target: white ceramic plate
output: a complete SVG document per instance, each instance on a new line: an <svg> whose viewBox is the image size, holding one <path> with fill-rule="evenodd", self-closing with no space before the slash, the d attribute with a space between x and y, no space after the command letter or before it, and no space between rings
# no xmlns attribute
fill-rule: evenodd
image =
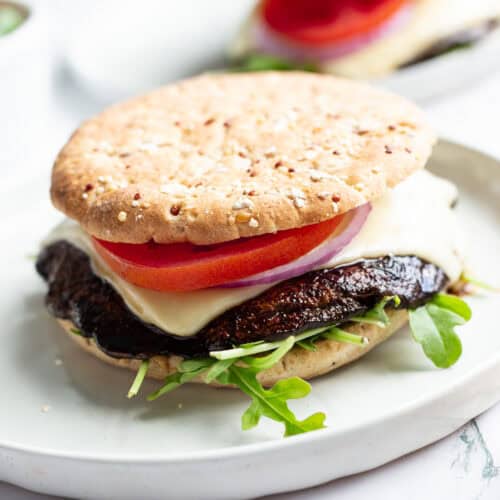
<svg viewBox="0 0 500 500"><path fill-rule="evenodd" d="M0 378L3 405L0 414L0 479L41 492L84 498L132 499L143 498L242 498L301 488L372 468L439 439L500 400L500 340L496 319L500 306L500 296L470 298L475 319L461 330L465 353L457 365L449 370L435 370L405 329L358 362L313 382L312 395L292 405L300 416L322 409L328 414L328 429L281 440L281 428L270 421L252 431L242 432L239 427L240 415L249 402L237 391L185 386L162 400L149 404L139 397L131 401L124 398L133 374L108 366L80 351L59 329L43 308L44 284L36 277L29 255L36 251L38 241L58 218L47 201L47 182L34 181L5 189L2 194L2 293L0 299ZM461 198L457 209L468 234L470 262L475 275L500 284L500 164L488 156L442 141L433 155L431 169L454 180L460 186ZM148 381L142 395L157 386Z"/></svg>

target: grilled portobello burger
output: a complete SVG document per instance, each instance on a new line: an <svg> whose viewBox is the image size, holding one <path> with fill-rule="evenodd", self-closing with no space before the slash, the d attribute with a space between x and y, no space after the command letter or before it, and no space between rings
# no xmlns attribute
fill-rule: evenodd
<svg viewBox="0 0 500 500"><path fill-rule="evenodd" d="M467 321L471 314L464 301L445 292L462 274L461 240L452 207L458 197L454 185L423 170L435 139L418 109L400 97L325 75L269 72L249 75L206 75L172 85L112 107L83 124L60 152L52 173L51 201L68 217L45 238L35 267L48 285L47 306L71 337L83 348L108 363L138 370L130 395L136 394L145 376L165 380L151 400L188 381L241 388L264 415L284 423L287 435L324 427L324 414L318 413L300 422L287 407L288 394L306 395L310 388L303 379L321 375L362 356L410 320L413 336L436 367L448 367L460 357L460 340L452 328ZM285 413L262 410L276 394L263 388L273 386L283 392L277 397ZM244 415L244 429L257 424Z"/></svg>

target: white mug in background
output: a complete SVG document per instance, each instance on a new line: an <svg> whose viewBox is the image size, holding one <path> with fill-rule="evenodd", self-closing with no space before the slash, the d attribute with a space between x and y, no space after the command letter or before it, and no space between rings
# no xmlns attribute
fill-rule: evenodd
<svg viewBox="0 0 500 500"><path fill-rule="evenodd" d="M27 175L37 169L37 160L44 150L44 134L46 130L50 91L50 62L47 26L43 2L35 0L9 0L0 4L18 6L25 17L18 27L7 33L0 36L0 168L3 176L8 178L14 175ZM22 173L18 172L21 167Z"/></svg>
<svg viewBox="0 0 500 500"><path fill-rule="evenodd" d="M227 43L235 34L245 16L254 4L256 0L210 0L208 9L204 1L197 0L149 0L145 3L134 0L88 1L86 12L75 21L74 31L69 38L66 53L67 61L77 82L94 97L107 104L144 92L172 81L190 76L204 71L223 67Z"/></svg>

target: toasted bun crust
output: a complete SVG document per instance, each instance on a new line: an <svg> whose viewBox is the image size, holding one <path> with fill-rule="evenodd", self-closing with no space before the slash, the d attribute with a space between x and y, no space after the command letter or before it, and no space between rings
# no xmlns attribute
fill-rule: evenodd
<svg viewBox="0 0 500 500"><path fill-rule="evenodd" d="M426 163L435 138L417 108L403 98L357 83L324 75L304 73L270 72L266 73L205 75L161 88L154 92L114 106L81 125L57 157L53 171L51 193L53 204L95 236L112 241L142 243L152 240L163 243L188 241L197 244L210 244L298 227L326 220L380 196Z"/></svg>
<svg viewBox="0 0 500 500"><path fill-rule="evenodd" d="M357 346L350 344L327 340L321 340L316 343L317 351L313 352L296 347L287 354L272 368L260 373L258 377L262 384L267 387L271 386L279 380L294 376L309 379L325 374L357 359L368 352L391 335L405 324L407 320L407 311L388 311L391 321L390 325L384 329L368 324L357 324L347 328L351 332L366 336L370 340L366 346ZM58 320L64 329L76 343L85 350L103 361L115 366L122 367L137 371L140 365L141 360L124 358L120 359L110 357L98 348L94 341L71 333L70 329L75 327L69 320ZM156 356L151 358L147 377L162 380L168 375L176 372L182 358L178 356ZM199 383L204 383L203 379L199 378L193 381ZM218 382L210 385L219 386Z"/></svg>

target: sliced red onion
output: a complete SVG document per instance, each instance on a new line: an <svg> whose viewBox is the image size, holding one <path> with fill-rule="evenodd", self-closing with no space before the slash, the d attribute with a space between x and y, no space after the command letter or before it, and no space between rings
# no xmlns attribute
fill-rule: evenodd
<svg viewBox="0 0 500 500"><path fill-rule="evenodd" d="M270 284L292 278L301 275L326 263L345 248L359 232L363 226L371 210L371 204L367 203L346 213L342 222L330 237L320 245L303 256L291 262L248 277L240 280L230 282L219 286L219 288L234 288L266 284Z"/></svg>
<svg viewBox="0 0 500 500"><path fill-rule="evenodd" d="M402 28L410 18L413 8L410 4L400 9L389 19L379 26L367 33L354 37L348 41L320 46L316 46L298 43L274 31L260 19L256 19L253 26L252 38L257 49L267 54L293 61L302 62L323 62L333 60L357 51L386 36Z"/></svg>

